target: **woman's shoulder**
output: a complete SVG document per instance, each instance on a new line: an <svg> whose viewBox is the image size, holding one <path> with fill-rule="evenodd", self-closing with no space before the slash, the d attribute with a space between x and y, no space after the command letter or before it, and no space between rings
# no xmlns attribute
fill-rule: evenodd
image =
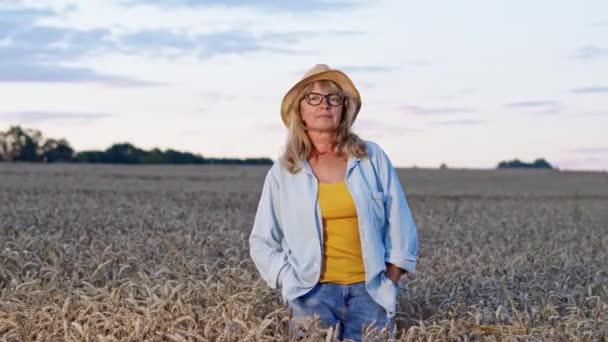
<svg viewBox="0 0 608 342"><path fill-rule="evenodd" d="M273 160L273 163L270 169L268 170L267 175L275 178L280 175L282 167L282 164L280 158L278 159Z"/></svg>
<svg viewBox="0 0 608 342"><path fill-rule="evenodd" d="M392 167L392 161L388 155L380 145L375 142L367 140L364 141L367 147L367 158L371 164L376 165L375 167L383 168L388 167Z"/></svg>
<svg viewBox="0 0 608 342"><path fill-rule="evenodd" d="M302 167L298 172L294 173L289 172L284 164L282 156L273 161L273 164L267 173L267 176L280 183L286 180L294 177L299 176L305 172Z"/></svg>
<svg viewBox="0 0 608 342"><path fill-rule="evenodd" d="M376 158L385 154L383 149L375 142L370 140L363 140L366 146L367 150L368 157L371 159Z"/></svg>

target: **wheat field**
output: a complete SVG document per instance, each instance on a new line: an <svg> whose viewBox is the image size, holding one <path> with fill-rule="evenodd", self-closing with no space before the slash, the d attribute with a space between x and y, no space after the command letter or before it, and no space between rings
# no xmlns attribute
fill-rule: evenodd
<svg viewBox="0 0 608 342"><path fill-rule="evenodd" d="M285 341L296 338L286 329L290 313L282 306L279 291L269 289L257 274L248 252L248 238L267 166L160 166L21 164L0 163L0 341ZM608 341L608 173L525 170L454 170L400 169L399 174L419 230L420 249L418 272L401 279L395 339L412 341ZM322 329L313 320L300 341L332 341L333 331ZM366 341L384 340L383 332L366 331Z"/></svg>

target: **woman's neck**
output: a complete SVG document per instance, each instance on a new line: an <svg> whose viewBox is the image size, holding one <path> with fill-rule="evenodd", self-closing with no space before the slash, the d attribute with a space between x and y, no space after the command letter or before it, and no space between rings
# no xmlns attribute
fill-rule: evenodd
<svg viewBox="0 0 608 342"><path fill-rule="evenodd" d="M321 132L309 131L308 134L311 142L313 146L313 155L323 156L325 155L332 154L334 145L334 132Z"/></svg>

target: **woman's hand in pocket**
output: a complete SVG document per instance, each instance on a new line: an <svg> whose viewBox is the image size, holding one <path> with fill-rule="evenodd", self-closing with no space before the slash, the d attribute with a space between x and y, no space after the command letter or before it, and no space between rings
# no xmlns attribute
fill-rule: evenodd
<svg viewBox="0 0 608 342"><path fill-rule="evenodd" d="M398 283L398 282L401 276L405 271L391 263L387 263L386 265L387 265L386 275L397 287Z"/></svg>

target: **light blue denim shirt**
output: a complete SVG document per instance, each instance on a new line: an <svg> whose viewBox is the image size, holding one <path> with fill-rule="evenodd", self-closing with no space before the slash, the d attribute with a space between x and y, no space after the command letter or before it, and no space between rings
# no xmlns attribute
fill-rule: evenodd
<svg viewBox="0 0 608 342"><path fill-rule="evenodd" d="M318 181L307 161L303 161L303 169L294 174L290 173L277 160L266 176L249 240L251 256L261 276L272 289L282 286L282 296L284 300L292 300L308 292L318 283L323 265L323 228L320 208L317 200L318 190ZM385 308L389 317L395 316L397 288L386 275L386 262L394 264L410 273L415 273L418 244L416 226L395 170L385 152L375 143L366 140L368 156L364 158L348 157L345 182L355 204L358 220L367 291L378 304Z"/></svg>

